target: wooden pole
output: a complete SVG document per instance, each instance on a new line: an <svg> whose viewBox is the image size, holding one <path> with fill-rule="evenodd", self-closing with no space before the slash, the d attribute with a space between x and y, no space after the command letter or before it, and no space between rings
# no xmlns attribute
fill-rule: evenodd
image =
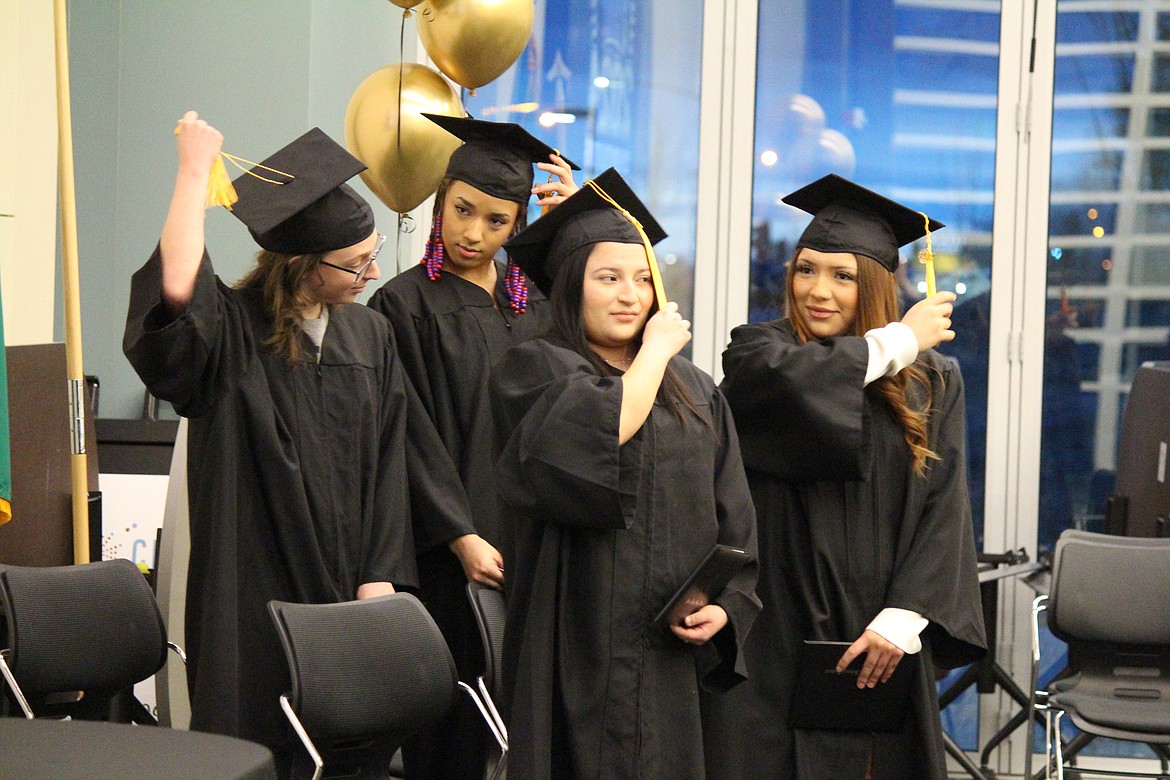
<svg viewBox="0 0 1170 780"><path fill-rule="evenodd" d="M66 352L72 448L71 461L74 563L89 563L90 538L89 531L88 475L84 424L85 404L85 382L82 359L81 318L79 284L75 196L69 78L66 0L54 0L57 103L58 112L58 150L59 195L62 226L62 275L65 311Z"/></svg>

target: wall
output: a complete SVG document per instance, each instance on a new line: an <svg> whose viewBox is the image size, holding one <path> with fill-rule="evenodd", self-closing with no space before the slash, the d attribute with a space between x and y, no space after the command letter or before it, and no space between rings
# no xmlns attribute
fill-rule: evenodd
<svg viewBox="0 0 1170 780"><path fill-rule="evenodd" d="M152 0L88 0L70 5L71 60L85 371L101 379L100 417L138 417L145 391L120 350L131 275L152 252L165 216L176 166L172 129L185 110L196 109L224 133L226 151L256 162L315 125L344 144L344 113L351 93L367 74L384 65L415 57L414 21L407 22L405 57L398 52L402 11L388 2L369 0L323 0L292 2L214 0L192 3ZM250 266L255 247L243 226L223 209L213 209L207 216L207 243L218 274L227 282L236 281ZM383 232L394 225L394 216L355 178L354 185L373 203Z"/></svg>
<svg viewBox="0 0 1170 780"><path fill-rule="evenodd" d="M55 83L52 3L41 0L0 0L0 105L0 214L12 216L0 216L0 288L3 292L4 334L7 345L37 344L53 341L55 283L58 276L55 263L57 166Z"/></svg>

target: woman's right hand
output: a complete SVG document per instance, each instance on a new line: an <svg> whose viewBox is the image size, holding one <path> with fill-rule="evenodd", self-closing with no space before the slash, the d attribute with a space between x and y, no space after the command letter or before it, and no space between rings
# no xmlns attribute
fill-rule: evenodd
<svg viewBox="0 0 1170 780"><path fill-rule="evenodd" d="M642 343L639 353L646 350L657 352L668 360L679 352L691 339L690 322L684 319L678 311L678 303L669 302L648 319L643 332Z"/></svg>
<svg viewBox="0 0 1170 780"><path fill-rule="evenodd" d="M204 120L200 119L196 111L188 111L178 123L176 130L180 171L185 171L198 175L205 175L210 173L212 165L222 149L223 135Z"/></svg>
<svg viewBox="0 0 1170 780"><path fill-rule="evenodd" d="M930 349L944 341L952 341L956 335L951 329L951 316L956 295L949 291L942 291L920 301L910 308L900 322L911 328L917 340L919 352Z"/></svg>

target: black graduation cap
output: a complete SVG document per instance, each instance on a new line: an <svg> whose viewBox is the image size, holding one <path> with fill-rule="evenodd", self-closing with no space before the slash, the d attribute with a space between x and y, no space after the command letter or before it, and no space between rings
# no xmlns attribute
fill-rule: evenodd
<svg viewBox="0 0 1170 780"><path fill-rule="evenodd" d="M667 235L650 212L615 169L609 168L556 207L507 241L503 246L516 263L545 295L549 294L557 271L576 250L602 242L643 243L641 235L631 221L591 185L595 185L640 223L650 245L658 243ZM657 276L657 265L650 251L651 271ZM660 279L655 285L660 289Z"/></svg>
<svg viewBox="0 0 1170 780"><path fill-rule="evenodd" d="M245 224L258 244L269 251L292 255L325 252L354 245L369 237L375 225L372 209L362 197L345 183L367 167L318 128L314 128L232 181L239 198L231 212Z"/></svg>
<svg viewBox="0 0 1170 780"><path fill-rule="evenodd" d="M577 165L515 123L499 123L460 117L423 113L424 117L466 142L452 153L446 173L447 177L463 181L491 196L526 205L532 193L533 181L533 162L548 162L550 154L559 154L573 170L581 170Z"/></svg>
<svg viewBox="0 0 1170 780"><path fill-rule="evenodd" d="M870 257L892 272L898 268L898 248L927 234L924 215L835 174L830 174L782 198L785 202L815 216L797 243L797 248L806 247L824 252L847 252ZM930 219L929 228L932 232L944 227L943 223Z"/></svg>

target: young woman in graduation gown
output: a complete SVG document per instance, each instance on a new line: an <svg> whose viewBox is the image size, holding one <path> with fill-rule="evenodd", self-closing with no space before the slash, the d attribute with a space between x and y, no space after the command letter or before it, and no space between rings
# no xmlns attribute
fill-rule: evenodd
<svg viewBox="0 0 1170 780"><path fill-rule="evenodd" d="M266 607L270 599L320 604L375 596L416 584L414 537L449 539L471 531L468 507L456 474L404 376L387 321L365 307L347 305L378 272L374 254L381 240L368 204L343 182L365 167L318 129L310 131L255 168L258 177L240 176L234 210L261 247L256 268L233 288L217 280L204 245L204 211L210 173L222 146L222 135L190 111L178 125L179 171L158 249L133 277L123 350L150 391L190 419L188 453L191 549L185 628L193 728L246 738L272 747L282 767L296 749L277 699L289 686L286 662ZM415 447L437 449L426 467L407 472ZM425 509L412 528L411 502Z"/></svg>
<svg viewBox="0 0 1170 780"><path fill-rule="evenodd" d="M900 318L894 289L899 246L924 235L924 216L832 174L785 199L816 216L799 241L786 278L787 318L737 327L724 354L724 390L733 411L758 517L761 565L758 591L765 607L745 647L749 682L711 706L735 727L710 746L721 777L766 780L774 778L945 780L946 772L937 701L935 667L951 668L980 658L985 646L966 478L962 379L957 366L930 348L954 335L950 330L951 292L925 298ZM794 689L797 654L803 639L851 642L837 666L842 670L855 656L864 656L859 685L882 685L898 665L913 664L913 688L903 729L879 733L789 729L790 701L807 693Z"/></svg>
<svg viewBox="0 0 1170 780"><path fill-rule="evenodd" d="M427 114L423 115L466 142L453 153L436 198L432 228L422 262L388 281L373 296L368 305L388 317L394 330L400 358L457 469L472 507L476 531L447 544L418 549L420 595L441 629L456 660L460 678L473 684L484 671L484 650L464 587L469 580L499 588L504 580L499 511L494 465L492 409L486 387L493 365L509 347L548 329L546 299L513 263L495 260L502 244L526 225L528 203L535 189L539 205L552 206L576 190L571 171L577 168L517 125ZM448 717L403 748L405 764L410 777L460 780L482 774L490 736L475 706L462 696ZM533 188L533 162L557 179Z"/></svg>
<svg viewBox="0 0 1170 780"><path fill-rule="evenodd" d="M739 647L759 607L755 594L755 521L729 410L711 378L676 353L690 340L689 326L672 302L656 307L648 251L637 229L593 188L595 184L639 219L652 241L665 235L612 168L509 242L506 248L549 297L554 334L516 346L505 355L507 370L494 372L491 385L500 439L499 481L514 537L507 547L508 624L504 650L505 717L510 733L509 774L525 778L705 778L699 688L731 688L745 673ZM668 628L653 622L657 613L716 542L747 550L752 558L715 601Z"/></svg>

